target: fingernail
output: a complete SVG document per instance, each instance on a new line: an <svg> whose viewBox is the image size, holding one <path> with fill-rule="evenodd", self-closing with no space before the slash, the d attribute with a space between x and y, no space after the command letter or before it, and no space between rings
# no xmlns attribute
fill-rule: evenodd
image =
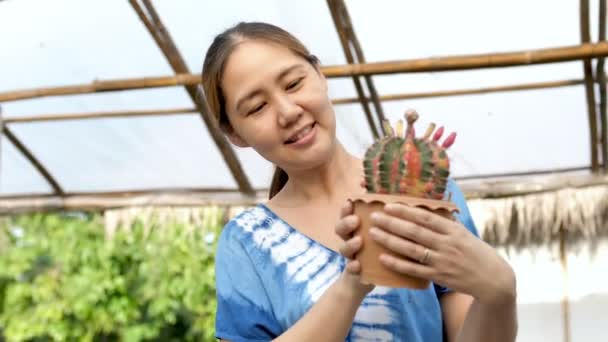
<svg viewBox="0 0 608 342"><path fill-rule="evenodd" d="M378 228L374 227L371 227L369 231L370 236L375 240L378 238L379 232Z"/></svg>
<svg viewBox="0 0 608 342"><path fill-rule="evenodd" d="M392 203L388 203L390 204L386 204L384 207L385 210L391 211L391 210L395 209L396 205Z"/></svg>
<svg viewBox="0 0 608 342"><path fill-rule="evenodd" d="M380 218L380 214L377 212L373 212L370 216L372 220L378 220Z"/></svg>

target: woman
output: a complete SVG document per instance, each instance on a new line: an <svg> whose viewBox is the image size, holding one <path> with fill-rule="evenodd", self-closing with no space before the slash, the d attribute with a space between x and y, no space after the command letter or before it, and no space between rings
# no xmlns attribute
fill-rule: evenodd
<svg viewBox="0 0 608 342"><path fill-rule="evenodd" d="M513 341L516 334L515 301L515 279L513 269L488 246L474 236L462 223L474 232L474 227L461 193L452 181L448 187L461 212L458 223L422 211L399 205L386 206L385 213L374 218L376 240L404 257L399 259L381 256L382 263L396 271L430 279L435 285L423 290L393 289L362 284L359 277L360 265L352 257L361 247L361 239L351 237L359 222L347 200L350 195L364 191L361 185L362 161L349 154L336 138L335 114L328 96L327 82L320 70L319 62L297 39L278 27L263 23L241 23L217 36L207 52L203 67L202 84L211 109L229 140L238 147L250 147L277 166L268 202L246 211L229 222L221 234L216 259L217 300L216 334L221 340L238 341L372 341L440 341L446 336L448 341ZM410 262L406 256L425 263Z"/></svg>

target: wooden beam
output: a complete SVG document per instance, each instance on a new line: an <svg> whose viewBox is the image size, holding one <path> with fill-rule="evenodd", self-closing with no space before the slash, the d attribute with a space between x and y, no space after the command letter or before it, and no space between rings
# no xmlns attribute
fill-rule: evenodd
<svg viewBox="0 0 608 342"><path fill-rule="evenodd" d="M64 193L63 189L50 173L44 166L33 154L13 133L8 126L4 125L2 128L4 134L11 143L15 146L43 177L47 181L57 195L63 195Z"/></svg>
<svg viewBox="0 0 608 342"><path fill-rule="evenodd" d="M107 112L72 113L62 114L56 113L52 114L11 116L3 120L7 124L37 122L53 121L97 119L104 118L116 118L129 117L152 116L180 115L192 113L200 113L197 108L176 108L171 109L132 110ZM585 80L579 79L530 83L515 85L486 87L484 88L464 89L398 94L391 94L380 96L378 100L385 101L395 101L407 99L440 97L461 95L482 94L501 92L544 89L583 85ZM358 97L346 98L331 99L334 105L350 104L360 102ZM369 102L372 99L366 97L364 100Z"/></svg>
<svg viewBox="0 0 608 342"><path fill-rule="evenodd" d="M481 174L474 175L468 176L459 176L453 178L458 181L470 180L493 179L509 177L522 177L544 175L549 175L585 171L590 171L592 166L577 166L579 167L560 168L539 170L518 172L503 173Z"/></svg>
<svg viewBox="0 0 608 342"><path fill-rule="evenodd" d="M197 108L190 107L190 108L161 109L147 110L132 110L124 111L98 112L78 113L58 114L60 113L37 115L19 116L8 118L4 121L7 124L36 122L55 121L80 120L98 119L107 118L124 118L146 116L165 116L191 114L195 113L200 114Z"/></svg>
<svg viewBox="0 0 608 342"><path fill-rule="evenodd" d="M253 196L245 195L236 189L230 192L217 192L192 190L188 191L161 191L157 192L153 191L129 194L114 193L84 194L68 194L64 196L42 195L0 196L0 215L11 215L30 212L66 210L77 210L98 211L116 208L138 206L193 206L216 205L249 206L262 202L268 192L257 193Z"/></svg>
<svg viewBox="0 0 608 342"><path fill-rule="evenodd" d="M197 109L200 111L201 117L219 151L222 155L232 175L240 190L245 194L253 196L255 193L232 147L224 135L220 130L213 117L205 100L205 96L200 96L199 92L203 89L193 84L185 85L186 90L193 102L197 104ZM178 49L168 31L162 22L150 0L143 0L147 15L137 0L129 0L132 6L150 33L169 62L175 73L179 74L190 73L188 68Z"/></svg>
<svg viewBox="0 0 608 342"><path fill-rule="evenodd" d="M341 24L341 21L339 17L336 0L326 0L336 29L344 52L347 63L351 64L355 62L348 40L348 36ZM352 78L358 98L356 102L360 103L363 109L374 140L379 139L378 127L382 127L380 124L375 122L372 116L370 107L363 89L359 76L352 76Z"/></svg>
<svg viewBox="0 0 608 342"><path fill-rule="evenodd" d="M424 98L441 97L462 95L481 94L500 92L519 91L527 90L544 89L580 85L584 84L584 80L564 80L560 81L555 81L531 83L521 84L517 85L499 86L469 89L447 90L427 92L423 92L385 95L378 97L382 101L395 101L407 99ZM360 100L357 98L342 98L331 100L335 104L346 104L355 103ZM365 100L371 101L370 97Z"/></svg>
<svg viewBox="0 0 608 342"><path fill-rule="evenodd" d="M0 102L4 102L22 100L45 97L95 93L101 92L164 87L179 86L187 84L196 84L200 82L200 75L190 74L179 74L172 76L148 77L141 78L127 79L96 80L89 84L85 84L53 87L46 87L20 90L5 92L0 92Z"/></svg>
<svg viewBox="0 0 608 342"><path fill-rule="evenodd" d="M608 42L600 42L595 44L590 43L572 46L504 53L429 58L398 61L379 62L347 65L325 66L320 69L328 78L347 77L357 75L396 74L400 73L429 72L508 67L577 61L582 59L608 56ZM96 81L90 84L40 88L0 92L0 102L5 102L52 96L80 94L100 92L186 85L195 85L200 83L200 74L183 73L170 76L153 77Z"/></svg>
<svg viewBox="0 0 608 342"><path fill-rule="evenodd" d="M347 9L347 7L343 0L335 0L337 4L338 15L341 19L341 22L348 36L351 45L354 50L355 57L357 58L357 63L366 63L366 60L364 56L363 50L354 30L350 15ZM384 130L384 125L381 124L385 119L384 111L380 102L376 88L370 75L365 75L364 78L373 104L379 120L381 129ZM388 134L388 131L383 133Z"/></svg>
<svg viewBox="0 0 608 342"><path fill-rule="evenodd" d="M602 162L604 172L608 172L608 119L607 110L608 100L605 69L605 58L601 56L598 60L595 77L598 83L600 100L599 106L600 112L601 151L601 164ZM599 0L599 24L598 41L606 41L606 30L607 0Z"/></svg>
<svg viewBox="0 0 608 342"><path fill-rule="evenodd" d="M592 169L595 173L599 170L598 155L598 140L597 119L593 75L591 58L584 58L583 63L585 90L588 112L588 116L590 140L590 148ZM589 0L580 0L580 25L581 43L590 43L589 22Z"/></svg>
<svg viewBox="0 0 608 342"><path fill-rule="evenodd" d="M59 196L48 194L32 194L6 195L0 196L0 215L56 210L101 210L124 207L137 206L190 206L217 205L248 206L263 202L266 198L268 189L257 189L255 197L243 195L238 189L210 189L209 191L201 189L157 189L144 191L135 190L124 192L70 193ZM608 184L608 176L586 174L582 175L568 175L552 174L550 179L532 179L528 177L523 179L493 181L487 180L475 182L459 182L461 187L467 199L484 198L497 198L547 192L569 187L579 188L589 186Z"/></svg>
<svg viewBox="0 0 608 342"><path fill-rule="evenodd" d="M595 58L608 55L608 42L602 42L594 44L590 43L572 46L513 52L456 56L417 59L397 61L377 62L361 64L323 67L322 71L328 77L342 77L354 75L377 75L386 74L448 71L493 68L533 65L575 61L588 58Z"/></svg>

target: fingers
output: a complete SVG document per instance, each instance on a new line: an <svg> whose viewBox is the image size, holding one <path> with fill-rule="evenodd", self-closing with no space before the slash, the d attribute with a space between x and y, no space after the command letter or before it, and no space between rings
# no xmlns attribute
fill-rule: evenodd
<svg viewBox="0 0 608 342"><path fill-rule="evenodd" d="M380 261L383 265L392 270L399 273L404 274L410 275L416 277L430 280L434 282L435 271L431 267L417 263L417 262L399 258L394 257L387 254L381 254L380 257Z"/></svg>
<svg viewBox="0 0 608 342"><path fill-rule="evenodd" d="M449 233L449 227L453 225L453 222L430 211L397 203L393 203L385 205L384 211L390 215L404 220L409 221L430 229L438 233L445 234Z"/></svg>
<svg viewBox="0 0 608 342"><path fill-rule="evenodd" d="M348 240L352 235L355 230L359 227L360 221L358 217L354 215L346 216L339 220L336 226L335 231L343 240Z"/></svg>
<svg viewBox="0 0 608 342"><path fill-rule="evenodd" d="M361 266L359 261L357 260L352 260L347 263L346 268L345 266L347 272L354 274L360 274L361 270Z"/></svg>
<svg viewBox="0 0 608 342"><path fill-rule="evenodd" d="M340 218L342 218L346 216L351 215L354 211L353 205L351 201L347 201L347 203L346 204L342 206L340 213Z"/></svg>
<svg viewBox="0 0 608 342"><path fill-rule="evenodd" d="M354 259L354 258L356 254L361 248L362 244L362 240L360 236L356 236L351 239L347 240L340 248L340 253L344 256L349 259Z"/></svg>
<svg viewBox="0 0 608 342"><path fill-rule="evenodd" d="M372 239L396 254L402 256L415 260L420 260L424 256L426 247L420 245L411 241L401 238L375 227L372 227L369 232Z"/></svg>
<svg viewBox="0 0 608 342"><path fill-rule="evenodd" d="M429 229L408 221L380 212L376 212L371 215L371 221L374 226L400 237L410 240L430 248L436 249L440 243L442 236L439 234Z"/></svg>

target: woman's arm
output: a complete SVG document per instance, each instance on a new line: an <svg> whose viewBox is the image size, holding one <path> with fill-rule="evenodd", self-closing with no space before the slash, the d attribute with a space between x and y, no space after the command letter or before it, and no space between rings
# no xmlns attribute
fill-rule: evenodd
<svg viewBox="0 0 608 342"><path fill-rule="evenodd" d="M356 313L361 303L365 297L375 286L362 284L360 278L360 264L357 260L350 260L344 270L339 279L330 287L301 319L278 338L274 341L336 341L343 342L346 338L351 327ZM353 204L349 202L341 209L340 218L335 229L336 233L345 241L339 250L346 258L352 259L354 255L362 246L362 241L360 237L352 238L352 234L359 224L359 218L353 215ZM331 328L327 329L329 324Z"/></svg>
<svg viewBox="0 0 608 342"><path fill-rule="evenodd" d="M353 280L346 279L354 276L344 273L321 297L319 300L300 320L274 341L330 341L343 342L346 338L351 327L356 313L366 293L359 291L355 291L349 283Z"/></svg>
<svg viewBox="0 0 608 342"><path fill-rule="evenodd" d="M484 304L470 296L459 292L450 292L445 294L441 298L441 304L447 336L449 342L460 341L515 341L517 333L516 303L514 295L510 298L504 298L504 302L493 305L489 304Z"/></svg>

